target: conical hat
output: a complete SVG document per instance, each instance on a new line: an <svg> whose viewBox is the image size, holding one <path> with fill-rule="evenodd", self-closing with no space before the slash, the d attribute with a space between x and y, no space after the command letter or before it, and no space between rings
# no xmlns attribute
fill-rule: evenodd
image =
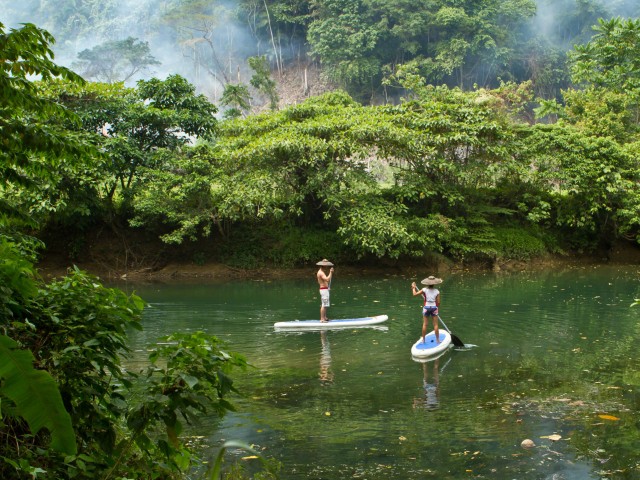
<svg viewBox="0 0 640 480"><path fill-rule="evenodd" d="M334 264L326 259L324 259L316 263L317 266L333 266Z"/></svg>
<svg viewBox="0 0 640 480"><path fill-rule="evenodd" d="M432 275L422 280L421 283L425 285L434 285L442 283L443 280L435 277Z"/></svg>

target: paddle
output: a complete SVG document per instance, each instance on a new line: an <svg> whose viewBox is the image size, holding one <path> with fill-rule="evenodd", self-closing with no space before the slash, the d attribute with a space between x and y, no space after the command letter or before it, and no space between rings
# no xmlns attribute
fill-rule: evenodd
<svg viewBox="0 0 640 480"><path fill-rule="evenodd" d="M438 316L439 320L450 335L454 346L459 347L465 347L464 343L455 335L452 333L443 321L439 315Z"/></svg>

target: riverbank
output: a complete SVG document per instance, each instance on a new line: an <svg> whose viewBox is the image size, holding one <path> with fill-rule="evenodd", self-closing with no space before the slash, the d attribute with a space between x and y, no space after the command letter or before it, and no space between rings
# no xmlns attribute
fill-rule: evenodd
<svg viewBox="0 0 640 480"><path fill-rule="evenodd" d="M129 245L99 242L88 246L75 258L70 258L66 249L51 247L46 251L38 265L39 274L47 280L65 275L67 271L75 266L106 281L125 280L141 282L206 281L221 281L237 279L249 279L307 278L315 272L316 266L312 261L308 266L293 268L283 268L276 266L252 269L238 268L214 261L194 262L189 255L169 255L161 249L150 248L147 244L145 249L131 249ZM430 274L444 275L464 271L489 271L505 273L521 271L570 268L587 265L610 264L640 264L640 248L630 242L621 242L609 250L593 255L574 254L570 255L549 255L524 261L518 260L509 260L490 262L457 262L442 256L434 256L429 259L405 260L398 261L386 259L378 261L336 265L336 276L376 276L401 275L415 277Z"/></svg>

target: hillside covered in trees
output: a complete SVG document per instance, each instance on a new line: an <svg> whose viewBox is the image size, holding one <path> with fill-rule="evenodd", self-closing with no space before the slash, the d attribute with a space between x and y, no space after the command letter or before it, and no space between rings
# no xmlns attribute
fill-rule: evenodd
<svg viewBox="0 0 640 480"><path fill-rule="evenodd" d="M4 2L3 23L12 26L31 21L55 35L58 62L72 67L87 80L106 82L129 81L179 73L216 104L230 99L229 108L261 109L273 104L274 92L279 92L280 107L332 89L343 89L362 104L398 102L404 93L386 82L401 66L413 61L428 84L470 89L499 87L501 81L530 82L536 97L561 99L561 90L572 84L566 55L576 45L588 42L599 19L640 17L640 5L634 0L508 0L478 0L459 2L444 0L210 0L138 0L71 1L27 0L23 2ZM272 74L273 85L256 75L256 58L263 58ZM241 103L237 94L223 97L226 88L250 89Z"/></svg>

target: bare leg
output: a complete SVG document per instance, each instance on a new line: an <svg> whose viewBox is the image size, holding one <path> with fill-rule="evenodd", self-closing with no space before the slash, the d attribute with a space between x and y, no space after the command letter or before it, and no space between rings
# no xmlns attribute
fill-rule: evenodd
<svg viewBox="0 0 640 480"><path fill-rule="evenodd" d="M322 306L321 305L320 312L320 322L325 322L327 321L326 314L326 307Z"/></svg>
<svg viewBox="0 0 640 480"><path fill-rule="evenodd" d="M433 320L433 324L436 338L436 342L439 344L440 343L439 334L439 326L438 317L435 315L432 316Z"/></svg>
<svg viewBox="0 0 640 480"><path fill-rule="evenodd" d="M425 339L427 328L428 320L426 316L423 316L422 335L422 342L425 343Z"/></svg>

